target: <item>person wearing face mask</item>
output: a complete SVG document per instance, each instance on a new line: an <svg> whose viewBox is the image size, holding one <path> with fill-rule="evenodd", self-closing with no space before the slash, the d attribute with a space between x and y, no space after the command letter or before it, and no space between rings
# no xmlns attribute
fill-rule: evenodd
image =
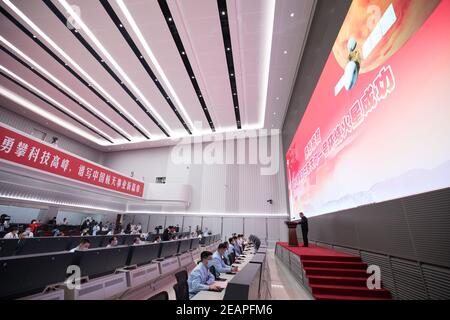
<svg viewBox="0 0 450 320"><path fill-rule="evenodd" d="M113 237L109 239L109 243L106 247L108 248L117 246L118 245L118 241L117 237L113 236L115 237Z"/></svg>

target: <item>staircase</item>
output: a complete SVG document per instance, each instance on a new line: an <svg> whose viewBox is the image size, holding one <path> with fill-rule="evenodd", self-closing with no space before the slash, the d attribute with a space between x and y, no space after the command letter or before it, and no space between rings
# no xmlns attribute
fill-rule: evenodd
<svg viewBox="0 0 450 320"><path fill-rule="evenodd" d="M360 257L353 256L301 255L301 260L312 294L316 300L391 300L390 292L385 289L368 289L366 283L368 276L366 272L368 265L362 261Z"/></svg>

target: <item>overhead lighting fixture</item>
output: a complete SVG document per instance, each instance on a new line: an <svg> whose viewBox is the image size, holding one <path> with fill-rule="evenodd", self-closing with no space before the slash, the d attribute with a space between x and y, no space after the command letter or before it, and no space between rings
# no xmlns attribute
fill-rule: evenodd
<svg viewBox="0 0 450 320"><path fill-rule="evenodd" d="M259 93L260 108L259 113L259 120L257 124L249 125L247 123L246 129L255 128L259 129L264 127L267 102L268 94L269 80L270 66L271 55L273 36L274 22L275 10L275 0L263 0L264 6L264 41L261 42L263 46L261 50L262 54L262 67L260 80L259 85L260 88Z"/></svg>
<svg viewBox="0 0 450 320"><path fill-rule="evenodd" d="M124 131L121 127L114 123L114 121L110 119L85 100L79 95L54 76L41 66L38 64L24 53L17 48L11 43L0 35L0 41L13 51L18 55L28 62L33 68L33 66L42 73L50 79L57 84L58 88L62 88L77 100L87 107L96 114L103 119L108 122L125 136L130 139L129 134Z"/></svg>
<svg viewBox="0 0 450 320"><path fill-rule="evenodd" d="M290 17L294 17L295 14L292 12L290 15Z"/></svg>
<svg viewBox="0 0 450 320"><path fill-rule="evenodd" d="M145 127L141 124L121 105L102 87L79 65L65 52L46 34L9 0L3 0L12 10L46 41L66 60L72 64L80 73L104 95L126 114L129 119L136 123L138 123L142 131L144 131L148 136L152 135L145 129ZM59 0L59 1L71 15L74 18L78 25L83 27L84 23L79 19L77 15L73 10L74 9L64 1ZM109 59L109 54L105 49L104 55ZM82 28L86 32L91 31L86 28Z"/></svg>
<svg viewBox="0 0 450 320"><path fill-rule="evenodd" d="M222 11L221 14L224 15L226 14L225 11Z"/></svg>
<svg viewBox="0 0 450 320"><path fill-rule="evenodd" d="M284 79L282 77L278 78L280 79L280 81Z"/></svg>
<svg viewBox="0 0 450 320"><path fill-rule="evenodd" d="M85 131L57 116L39 107L30 101L18 95L14 92L0 85L0 94L10 100L22 106L30 111L47 119L60 126L62 126L66 129L95 143L102 146L110 145Z"/></svg>
<svg viewBox="0 0 450 320"><path fill-rule="evenodd" d="M31 84L2 65L0 65L0 69L22 84L27 87L32 91L51 102L52 103L81 122L92 128L94 128L103 135L112 141L114 141L114 139L106 133L101 130L97 127L81 117L51 97L46 94L42 91Z"/></svg>
<svg viewBox="0 0 450 320"><path fill-rule="evenodd" d="M191 128L193 133L197 130L194 125L187 112L185 108L181 102L177 94L171 84L164 71L153 53L141 31L137 25L133 17L126 6L123 0L116 0L119 7L129 23L133 31L136 35L139 41L143 47L148 57L149 57L160 76L157 78L161 79L166 86L177 105L178 109L180 109L184 117L187 121Z"/></svg>
<svg viewBox="0 0 450 320"><path fill-rule="evenodd" d="M287 54L287 50L286 50L282 53Z"/></svg>
<svg viewBox="0 0 450 320"><path fill-rule="evenodd" d="M279 97L276 97L276 100L279 100Z"/></svg>

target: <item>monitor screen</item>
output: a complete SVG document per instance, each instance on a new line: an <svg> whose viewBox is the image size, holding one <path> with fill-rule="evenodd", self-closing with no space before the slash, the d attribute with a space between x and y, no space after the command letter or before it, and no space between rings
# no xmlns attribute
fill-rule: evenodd
<svg viewBox="0 0 450 320"><path fill-rule="evenodd" d="M180 240L179 253L183 253L189 251L191 246L191 243L192 239L183 239L185 240Z"/></svg>
<svg viewBox="0 0 450 320"><path fill-rule="evenodd" d="M444 188L450 186L450 111L448 104L450 97L450 44L447 32L450 28L450 0L354 0L351 5L295 134L286 155L291 220L299 219L299 213L304 212L306 216L313 216Z"/></svg>
<svg viewBox="0 0 450 320"><path fill-rule="evenodd" d="M150 263L154 259L158 258L160 247L160 243L151 243L153 244L131 245L130 250L127 262L127 265L138 265L138 266Z"/></svg>
<svg viewBox="0 0 450 320"><path fill-rule="evenodd" d="M170 241L164 241L160 242L161 248L158 257L161 258L172 256L177 254L178 253L180 241L172 240Z"/></svg>

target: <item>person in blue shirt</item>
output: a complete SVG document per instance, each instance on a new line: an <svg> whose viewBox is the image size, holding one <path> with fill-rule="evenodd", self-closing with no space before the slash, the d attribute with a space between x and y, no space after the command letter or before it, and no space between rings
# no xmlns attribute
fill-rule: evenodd
<svg viewBox="0 0 450 320"><path fill-rule="evenodd" d="M226 265L222 258L225 252L226 248L226 244L224 243L220 243L217 250L213 255L211 260L208 263L208 267L214 266L217 273L237 272L238 271L237 267L230 266Z"/></svg>
<svg viewBox="0 0 450 320"><path fill-rule="evenodd" d="M237 236L234 236L233 239L233 244L237 258L240 254L241 256L241 249L238 243L238 239Z"/></svg>
<svg viewBox="0 0 450 320"><path fill-rule="evenodd" d="M234 241L233 237L230 237L228 243L229 243L227 251L225 254L229 262L230 261L231 261L229 256L230 256L231 253L237 254L234 247Z"/></svg>
<svg viewBox="0 0 450 320"><path fill-rule="evenodd" d="M203 251L200 256L201 260L198 264L192 271L189 276L188 279L189 294L191 299L195 294L201 291L205 290L218 291L220 286L214 284L215 278L213 274L209 271L208 264L209 261L212 260L212 253L209 251Z"/></svg>

